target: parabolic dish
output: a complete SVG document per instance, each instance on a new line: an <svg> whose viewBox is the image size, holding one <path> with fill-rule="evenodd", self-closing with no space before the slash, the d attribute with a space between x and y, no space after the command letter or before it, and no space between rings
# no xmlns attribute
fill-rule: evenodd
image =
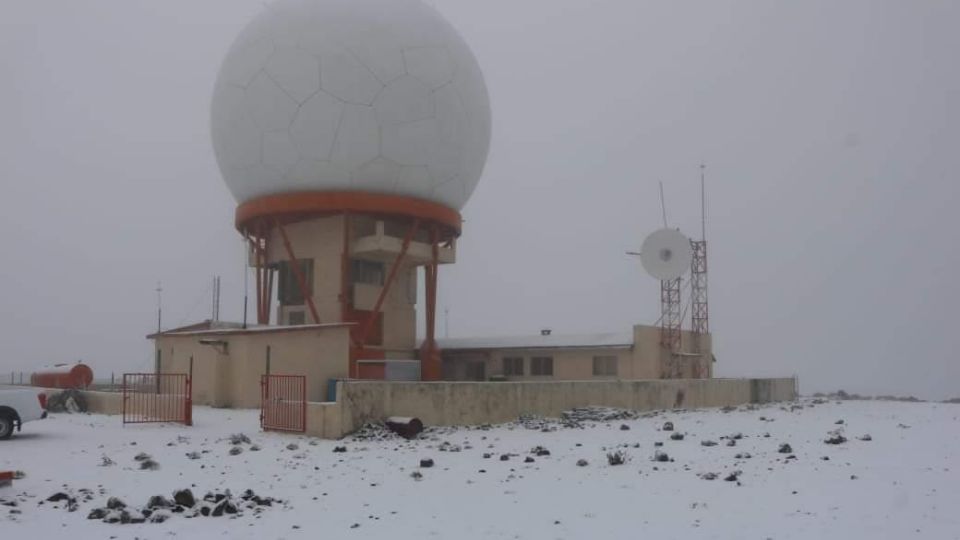
<svg viewBox="0 0 960 540"><path fill-rule="evenodd" d="M674 229L664 228L651 233L642 244L640 256L643 267L653 277L662 280L668 280L678 278L690 269L693 253L690 241L684 234Z"/></svg>

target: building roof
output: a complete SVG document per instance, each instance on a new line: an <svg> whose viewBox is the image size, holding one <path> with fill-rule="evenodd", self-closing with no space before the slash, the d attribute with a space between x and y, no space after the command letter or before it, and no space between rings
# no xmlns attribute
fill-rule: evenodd
<svg viewBox="0 0 960 540"><path fill-rule="evenodd" d="M632 332L605 333L570 335L538 335L470 338L454 338L438 339L437 343L440 349L447 350L521 349L552 348L628 348L632 346L634 341Z"/></svg>
<svg viewBox="0 0 960 540"><path fill-rule="evenodd" d="M303 331L355 325L351 322L343 323L339 322L333 323L297 325L262 325L248 324L245 328L242 323L206 320L200 323L185 326L147 335L147 339L155 339L159 337L179 336L228 335L237 335L274 332Z"/></svg>

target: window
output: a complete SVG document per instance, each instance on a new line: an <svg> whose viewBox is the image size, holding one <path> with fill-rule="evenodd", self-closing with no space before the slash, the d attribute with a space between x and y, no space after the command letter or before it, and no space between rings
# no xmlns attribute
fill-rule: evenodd
<svg viewBox="0 0 960 540"><path fill-rule="evenodd" d="M521 357L503 357L503 375L508 376L524 376L524 359Z"/></svg>
<svg viewBox="0 0 960 540"><path fill-rule="evenodd" d="M617 356L593 356L593 376L617 376Z"/></svg>
<svg viewBox="0 0 960 540"><path fill-rule="evenodd" d="M294 326L299 325L305 325L305 311L293 311L288 313L288 325Z"/></svg>
<svg viewBox="0 0 960 540"><path fill-rule="evenodd" d="M305 298L299 284L296 273L293 266L290 261L280 261L278 264L278 294L280 305L303 305L305 302ZM303 277L308 294L312 295L313 287L313 259L304 259L298 260L300 273Z"/></svg>
<svg viewBox="0 0 960 540"><path fill-rule="evenodd" d="M531 375L538 376L553 376L553 357L531 357Z"/></svg>
<svg viewBox="0 0 960 540"><path fill-rule="evenodd" d="M354 283L361 283L379 286L383 286L385 277L384 264L380 262L370 261L359 259L355 259L351 261L351 278Z"/></svg>

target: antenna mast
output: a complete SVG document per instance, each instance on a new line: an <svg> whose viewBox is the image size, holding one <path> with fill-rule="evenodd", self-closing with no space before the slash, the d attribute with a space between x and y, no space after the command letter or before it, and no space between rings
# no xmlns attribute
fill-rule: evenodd
<svg viewBox="0 0 960 540"><path fill-rule="evenodd" d="M691 315L692 331L697 335L695 340L696 352L701 353L709 349L703 342L705 335L709 333L709 320L708 297L706 224L705 213L705 173L706 165L701 163L700 167L701 175L701 217L702 233L700 241L691 241L691 246L693 250L693 257L691 263ZM695 374L695 376L703 376L706 374Z"/></svg>

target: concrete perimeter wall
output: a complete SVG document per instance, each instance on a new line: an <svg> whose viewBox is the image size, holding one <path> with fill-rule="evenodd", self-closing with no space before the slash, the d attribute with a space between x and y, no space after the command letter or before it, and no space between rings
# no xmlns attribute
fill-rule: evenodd
<svg viewBox="0 0 960 540"><path fill-rule="evenodd" d="M86 391L81 391L81 393L87 401L88 412L97 414L116 415L122 414L122 393L114 392L106 392ZM64 391L60 389L42 389L40 390L48 396Z"/></svg>
<svg viewBox="0 0 960 540"><path fill-rule="evenodd" d="M576 407L605 406L641 411L661 409L736 406L749 403L762 403L795 400L795 378L774 379L689 379L620 381L494 382L459 382L415 383L360 381L346 381L338 383L338 403L326 413L328 417L339 414L339 431L343 434L350 433L368 422L379 422L390 416L411 416L419 418L427 425L472 425L513 421L521 415L559 416L563 412ZM308 428L308 433L327 437L337 430L329 428L327 422L323 435ZM308 426L313 424L308 416Z"/></svg>
<svg viewBox="0 0 960 540"><path fill-rule="evenodd" d="M483 382L427 382L342 381L337 383L337 403L307 403L306 434L327 439L338 439L358 429L367 422L381 422L389 416L410 416L420 418L427 426L468 425L509 422L523 415L557 416L575 407L603 406L642 411L663 409L735 406L751 403L790 401L797 399L795 378L769 379L687 379L620 381ZM84 391L90 413L120 414L122 410L122 393Z"/></svg>

